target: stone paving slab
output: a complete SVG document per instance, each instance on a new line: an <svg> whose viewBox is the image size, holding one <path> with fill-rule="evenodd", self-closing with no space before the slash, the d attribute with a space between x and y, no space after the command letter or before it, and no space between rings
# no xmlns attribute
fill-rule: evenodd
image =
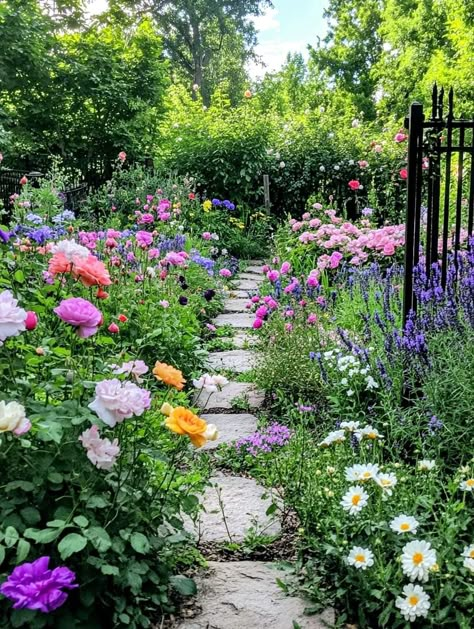
<svg viewBox="0 0 474 629"><path fill-rule="evenodd" d="M257 279L241 279L243 280L238 280L234 282L235 289L240 290L254 291L258 291L261 285L261 281Z"/></svg>
<svg viewBox="0 0 474 629"><path fill-rule="evenodd" d="M281 525L275 513L267 517L266 512L272 503L268 490L261 486L253 479L237 476L228 476L221 474L217 474L210 479L211 486L207 488L201 500L204 510L200 514L196 524L185 518L185 528L196 536L200 542L243 542L251 528L256 534L277 535L281 532ZM269 494L266 498L262 499L263 494Z"/></svg>
<svg viewBox="0 0 474 629"><path fill-rule="evenodd" d="M243 312L247 313L249 311L245 306L249 303L249 299L241 298L231 298L226 300L224 303L224 312L227 313Z"/></svg>
<svg viewBox="0 0 474 629"><path fill-rule="evenodd" d="M244 290L236 289L238 290L233 290L229 292L229 297L233 299L236 298L241 299L245 299L246 297L247 301L250 297L250 296L258 292L258 290Z"/></svg>
<svg viewBox="0 0 474 629"><path fill-rule="evenodd" d="M257 274L249 272L242 272L238 274L237 279L254 281L260 283L264 281L265 277L261 274Z"/></svg>
<svg viewBox="0 0 474 629"><path fill-rule="evenodd" d="M215 409L222 410L232 409L232 401L236 398L245 398L248 403L248 407L252 409L258 409L263 405L264 399L264 393L256 389L252 383L247 383L231 382L222 388L222 390L211 394L208 398L201 397L200 401L205 404L201 411L211 412Z"/></svg>
<svg viewBox="0 0 474 629"><path fill-rule="evenodd" d="M239 414L205 414L200 416L209 423L213 423L217 426L219 434L218 440L214 441L209 441L198 451L216 449L221 443L230 443L242 437L248 436L257 430L257 419L254 415L245 413Z"/></svg>
<svg viewBox="0 0 474 629"><path fill-rule="evenodd" d="M240 313L226 314L218 315L213 321L214 325L218 326L222 326L229 325L235 328L252 328L253 323L255 316L251 314L246 312L247 313Z"/></svg>
<svg viewBox="0 0 474 629"><path fill-rule="evenodd" d="M261 266L248 266L245 271L247 273L245 274L250 274L263 275L262 267L263 265Z"/></svg>
<svg viewBox="0 0 474 629"><path fill-rule="evenodd" d="M256 266L262 266L264 265L264 261L259 259L251 259L253 260L248 260L247 259L246 264Z"/></svg>
<svg viewBox="0 0 474 629"><path fill-rule="evenodd" d="M207 359L207 363L211 369L218 371L223 370L228 370L237 373L244 373L254 368L256 361L256 357L255 353L247 350L237 349L233 350L210 353Z"/></svg>
<svg viewBox="0 0 474 629"><path fill-rule="evenodd" d="M320 616L304 616L304 608L310 604L301 599L287 596L276 583L277 578L284 580L286 573L281 570L276 570L272 565L261 562L242 561L240 562L209 562L210 574L200 574L197 579L198 594L197 600L203 612L195 618L185 620L179 625L180 629L293 629L296 625L302 629L322 629L334 624L334 610L327 610Z"/></svg>
<svg viewBox="0 0 474 629"><path fill-rule="evenodd" d="M258 339L255 335L245 333L244 331L240 333L236 333L232 339L233 343L236 348L241 348L249 346L250 347L256 344Z"/></svg>

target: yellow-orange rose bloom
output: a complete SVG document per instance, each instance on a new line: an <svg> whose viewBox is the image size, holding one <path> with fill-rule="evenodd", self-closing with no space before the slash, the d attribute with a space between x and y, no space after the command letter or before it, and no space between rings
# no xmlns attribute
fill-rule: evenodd
<svg viewBox="0 0 474 629"><path fill-rule="evenodd" d="M207 440L204 434L207 429L207 422L196 415L189 410L183 407L177 407L172 410L169 416L165 421L167 428L176 433L182 435L188 435L194 446L198 448L203 446Z"/></svg>
<svg viewBox="0 0 474 629"><path fill-rule="evenodd" d="M165 384L173 387L180 391L184 388L185 380L181 371L165 363L156 362L153 373L157 379L161 381Z"/></svg>

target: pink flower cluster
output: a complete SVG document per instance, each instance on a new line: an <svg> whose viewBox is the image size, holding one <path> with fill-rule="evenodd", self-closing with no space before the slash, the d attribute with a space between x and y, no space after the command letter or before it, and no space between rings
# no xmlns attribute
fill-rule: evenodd
<svg viewBox="0 0 474 629"><path fill-rule="evenodd" d="M165 198L161 198L162 190L157 190L156 195L147 195L145 204L137 197L135 203L142 206L142 210L136 210L135 213L137 224L151 224L157 221L165 222L171 219L173 215L178 216L181 212L179 207L173 208L171 202Z"/></svg>
<svg viewBox="0 0 474 629"><path fill-rule="evenodd" d="M332 254L322 253L318 259L318 269L323 270L327 268L333 269L337 268L343 258L347 258L350 264L359 265L368 260L370 256L377 258L391 256L404 246L405 230L404 225L393 225L375 229L370 226L370 222L366 220L362 221L357 225L337 217L334 210L328 210L324 212L331 222L323 223L317 218L318 223L312 222L316 219L298 222L291 219L290 224L293 233L305 229L297 238L303 244L311 244L320 248L324 251L333 250Z"/></svg>
<svg viewBox="0 0 474 629"><path fill-rule="evenodd" d="M104 423L111 427L133 416L140 416L150 407L151 401L151 397L150 392L129 381L123 382L117 379L113 379L101 381L97 383L95 391L95 399L87 406L95 412Z"/></svg>
<svg viewBox="0 0 474 629"><path fill-rule="evenodd" d="M120 448L117 438L112 442L106 438L101 438L98 427L94 425L89 429L85 431L80 435L79 440L87 451L87 456L93 465L99 469L110 470L113 466L120 453Z"/></svg>

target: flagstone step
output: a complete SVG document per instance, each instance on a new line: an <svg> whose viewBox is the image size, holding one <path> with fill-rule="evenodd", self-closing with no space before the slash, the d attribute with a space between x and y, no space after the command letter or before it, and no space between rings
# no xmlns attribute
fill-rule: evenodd
<svg viewBox="0 0 474 629"><path fill-rule="evenodd" d="M240 272L236 278L237 279L253 281L260 283L264 281L265 277L261 274L257 274L249 272L242 272L241 274Z"/></svg>
<svg viewBox="0 0 474 629"><path fill-rule="evenodd" d="M249 299L235 298L226 299L224 303L224 313L232 313L239 312L245 313L249 312L246 306L249 302Z"/></svg>
<svg viewBox="0 0 474 629"><path fill-rule="evenodd" d="M248 266L245 270L246 274L252 274L259 275L263 275L262 264L262 266Z"/></svg>
<svg viewBox="0 0 474 629"><path fill-rule="evenodd" d="M286 573L282 570L276 569L275 565L262 562L249 561L233 562L208 562L209 572L200 574L196 579L198 590L197 601L201 609L201 613L197 617L183 620L178 629L293 629L297 627L304 629L321 629L332 626L335 622L334 611L330 609L326 610L320 615L306 616L303 611L311 604L299 598L287 596L277 583L277 579L284 580Z"/></svg>
<svg viewBox="0 0 474 629"><path fill-rule="evenodd" d="M226 443L230 443L240 438L253 434L257 429L257 419L254 415L246 413L239 414L205 414L200 416L208 422L216 425L219 433L218 441L209 441L198 451L215 449L221 444Z"/></svg>
<svg viewBox="0 0 474 629"><path fill-rule="evenodd" d="M228 294L228 298L248 299L253 295L259 292L258 290L252 290L238 289L236 290L231 290Z"/></svg>
<svg viewBox="0 0 474 629"><path fill-rule="evenodd" d="M259 259L253 259L251 260L247 260L246 263L247 265L256 266L262 266L264 265L264 261Z"/></svg>
<svg viewBox="0 0 474 629"><path fill-rule="evenodd" d="M185 518L185 528L196 536L200 542L243 542L252 528L252 534L278 535L281 530L281 525L275 514L268 516L266 512L272 503L270 491L260 485L253 479L237 476L229 476L219 473L210 479L211 486L207 488L201 500L204 509L200 514L195 524Z"/></svg>
<svg viewBox="0 0 474 629"><path fill-rule="evenodd" d="M256 389L255 385L248 383L230 382L221 389L207 397L201 396L199 401L205 405L201 408L203 412L209 412L232 409L233 407L232 402L237 399L246 401L248 409L258 409L263 405L264 399L264 393Z"/></svg>
<svg viewBox="0 0 474 629"><path fill-rule="evenodd" d="M235 289L238 290L254 291L258 291L261 285L261 281L257 279L242 279L234 282Z"/></svg>
<svg viewBox="0 0 474 629"><path fill-rule="evenodd" d="M252 328L253 323L255 316L249 313L234 313L232 314L222 314L217 316L213 321L214 325L218 326L224 326L229 325L234 328Z"/></svg>
<svg viewBox="0 0 474 629"><path fill-rule="evenodd" d="M207 357L207 363L211 369L218 371L221 370L228 370L237 373L244 373L254 368L256 361L256 357L255 353L247 350L236 349L232 350L212 353Z"/></svg>

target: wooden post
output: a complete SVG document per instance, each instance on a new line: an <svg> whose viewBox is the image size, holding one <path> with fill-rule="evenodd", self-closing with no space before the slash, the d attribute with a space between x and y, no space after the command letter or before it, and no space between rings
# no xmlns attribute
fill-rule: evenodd
<svg viewBox="0 0 474 629"><path fill-rule="evenodd" d="M265 210L267 214L270 214L271 205L270 196L270 188L269 175L265 174L263 175L264 195L264 200Z"/></svg>

